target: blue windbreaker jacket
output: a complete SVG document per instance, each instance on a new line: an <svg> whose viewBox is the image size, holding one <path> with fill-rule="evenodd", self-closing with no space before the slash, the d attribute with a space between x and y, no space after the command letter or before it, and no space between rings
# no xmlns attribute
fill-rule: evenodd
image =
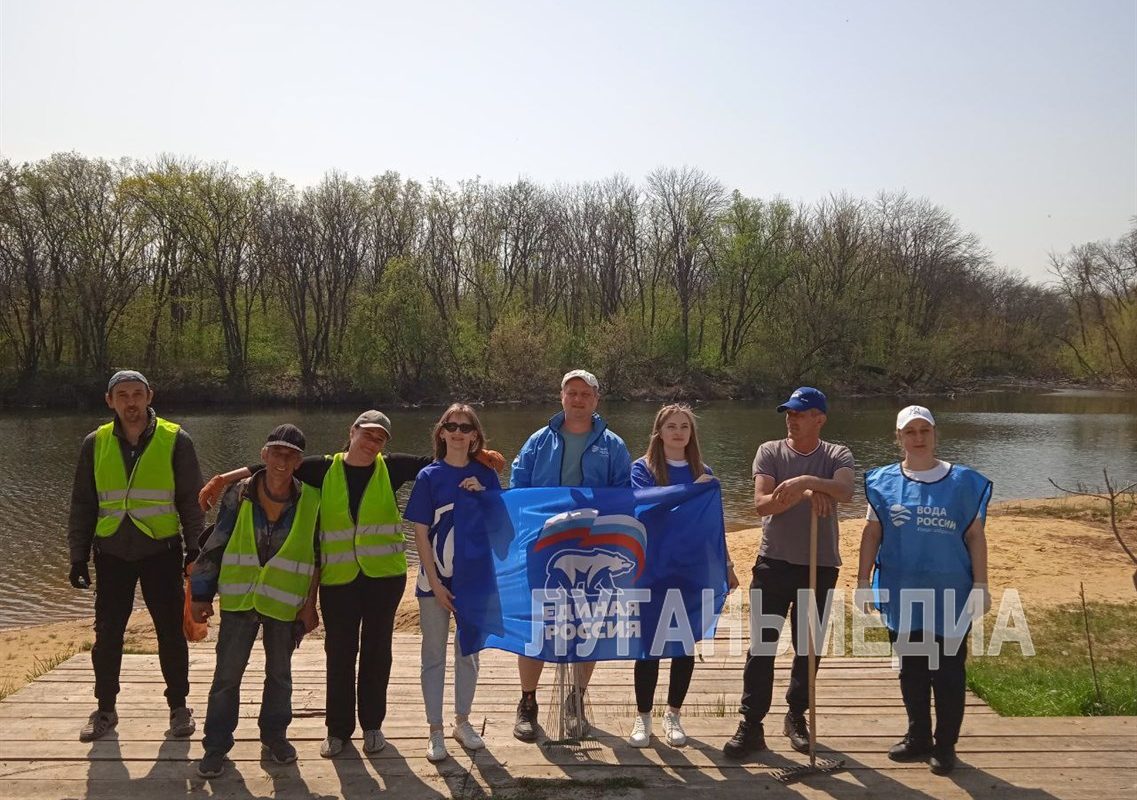
<svg viewBox="0 0 1137 800"><path fill-rule="evenodd" d="M565 444L560 432L565 416L563 411L552 417L547 425L530 436L513 462L509 488L548 487L560 485L562 462ZM581 463L584 487L624 487L630 485L631 458L624 442L617 434L610 431L600 415L594 413L592 432L585 448Z"/></svg>

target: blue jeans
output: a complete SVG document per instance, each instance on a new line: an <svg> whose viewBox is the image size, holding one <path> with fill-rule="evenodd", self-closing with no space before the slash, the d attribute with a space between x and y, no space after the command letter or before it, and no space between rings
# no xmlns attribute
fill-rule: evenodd
<svg viewBox="0 0 1137 800"><path fill-rule="evenodd" d="M432 726L441 726L443 722L443 699L446 671L446 656L451 612L445 608L433 597L418 597L422 633L421 650L421 683L428 724ZM454 656L454 700L456 716L468 717L476 691L479 671L479 657L477 653L463 655L455 633L453 648Z"/></svg>
<svg viewBox="0 0 1137 800"><path fill-rule="evenodd" d="M240 700L240 686L259 628L263 627L263 641L266 657L264 685L258 722L261 742L269 742L284 738L292 718L291 700L292 696L291 657L294 649L293 624L263 617L254 611L228 612L222 610L220 628L216 648L216 666L205 719L203 746L207 752L230 752L234 743L233 734L237 726Z"/></svg>

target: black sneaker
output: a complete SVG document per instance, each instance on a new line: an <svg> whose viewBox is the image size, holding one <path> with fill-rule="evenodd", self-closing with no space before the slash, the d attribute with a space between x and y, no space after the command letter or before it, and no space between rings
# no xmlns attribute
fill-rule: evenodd
<svg viewBox="0 0 1137 800"><path fill-rule="evenodd" d="M906 734L904 738L890 748L888 752L889 759L899 762L909 762L921 760L932 752L932 741Z"/></svg>
<svg viewBox="0 0 1137 800"><path fill-rule="evenodd" d="M117 726L118 718L116 711L107 711L97 710L89 716L88 721L81 730L79 737L80 742L90 742L100 738Z"/></svg>
<svg viewBox="0 0 1137 800"><path fill-rule="evenodd" d="M582 738L590 732L590 724L586 717L584 702L585 689L579 691L574 687L569 692L565 699L563 709L565 725L565 729L570 737Z"/></svg>
<svg viewBox="0 0 1137 800"><path fill-rule="evenodd" d="M289 764L295 762L297 758L297 752L294 746L286 739L282 737L268 741L262 742L262 748L265 753L270 756L273 761L279 764Z"/></svg>
<svg viewBox="0 0 1137 800"><path fill-rule="evenodd" d="M723 751L724 756L733 760L741 760L752 754L767 749L764 734L764 728L762 723L754 723L744 720L740 721L736 732L724 746Z"/></svg>
<svg viewBox="0 0 1137 800"><path fill-rule="evenodd" d="M207 751L199 762L197 769L197 774L202 777L207 778L215 778L219 776L223 773L227 759L225 753L218 751Z"/></svg>
<svg viewBox="0 0 1137 800"><path fill-rule="evenodd" d="M932 773L939 775L945 775L953 771L957 762L954 746L937 744L932 749L929 761L929 766Z"/></svg>
<svg viewBox="0 0 1137 800"><path fill-rule="evenodd" d="M518 740L529 742L535 741L537 737L537 723L538 707L535 694L523 694L518 706L516 721L513 733Z"/></svg>
<svg viewBox="0 0 1137 800"><path fill-rule="evenodd" d="M809 730L805 715L787 712L784 723L784 734L789 738L792 749L800 753L809 753Z"/></svg>

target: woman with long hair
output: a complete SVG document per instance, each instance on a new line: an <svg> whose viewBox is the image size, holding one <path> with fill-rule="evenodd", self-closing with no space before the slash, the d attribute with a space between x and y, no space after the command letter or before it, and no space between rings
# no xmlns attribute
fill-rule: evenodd
<svg viewBox="0 0 1137 800"><path fill-rule="evenodd" d="M443 727L443 697L446 668L446 653L454 602L451 586L454 566L454 506L460 491L480 491L501 488L496 471L479 462L478 456L485 448L486 438L476 412L469 405L457 403L447 408L433 428L431 436L435 460L419 472L406 507L405 518L413 523L420 564L416 592L420 613L422 666L421 683L429 728L426 758L434 763L448 757ZM479 664L477 653L463 654L456 635L454 641L454 738L468 750L480 750L486 745L468 720L477 684Z"/></svg>
<svg viewBox="0 0 1137 800"><path fill-rule="evenodd" d="M714 479L711 468L703 462L698 439L696 419L689 405L670 404L662 407L656 415L646 454L631 465L631 484L634 488L705 482ZM694 653L671 659L667 709L663 717L663 726L667 743L677 747L685 744L687 738L680 720L681 707L689 687L694 667ZM638 712L628 743L634 747L647 747L651 737L651 715L659 670L659 659L638 659L634 669L635 692ZM728 589L732 590L739 585L730 560L726 564Z"/></svg>

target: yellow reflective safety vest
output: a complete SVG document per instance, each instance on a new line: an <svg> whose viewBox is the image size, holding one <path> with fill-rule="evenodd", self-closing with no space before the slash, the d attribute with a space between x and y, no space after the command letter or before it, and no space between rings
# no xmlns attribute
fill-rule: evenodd
<svg viewBox="0 0 1137 800"><path fill-rule="evenodd" d="M348 487L342 452L332 456L332 464L324 477L320 513L321 585L339 585L349 583L362 571L368 578L401 575L407 573L406 544L387 468L381 455L377 456L374 471L361 499L357 520L353 521L350 513Z"/></svg>
<svg viewBox="0 0 1137 800"><path fill-rule="evenodd" d="M235 526L222 558L218 589L220 596L220 606L223 611L245 611L254 609L262 615L285 622L294 620L308 595L315 566L314 538L320 503L320 490L302 484L301 494L288 535L276 554L261 567L256 548L252 500L242 499Z"/></svg>
<svg viewBox="0 0 1137 800"><path fill-rule="evenodd" d="M142 453L135 462L131 474L127 476L119 440L113 433L114 422L100 426L95 433L94 474L99 503L99 515L95 530L96 536L105 538L115 534L124 518L129 516L137 529L157 541L177 535L180 523L175 504L175 486L173 466L173 453L179 425L156 417L156 426Z"/></svg>

